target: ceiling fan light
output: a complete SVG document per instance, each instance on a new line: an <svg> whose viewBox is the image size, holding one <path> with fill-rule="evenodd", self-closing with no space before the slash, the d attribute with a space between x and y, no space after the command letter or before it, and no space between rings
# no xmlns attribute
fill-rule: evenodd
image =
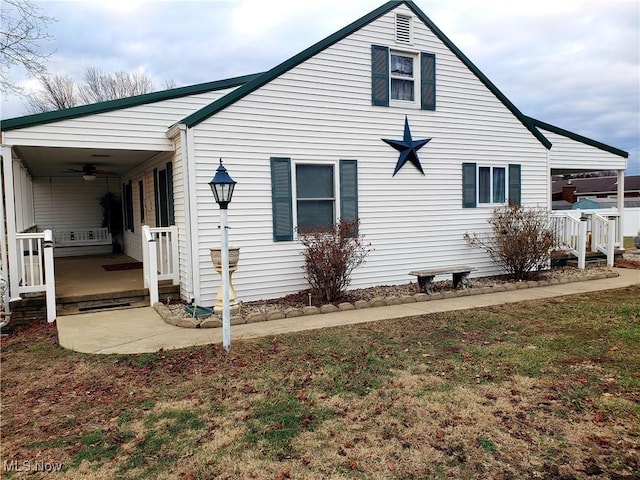
<svg viewBox="0 0 640 480"><path fill-rule="evenodd" d="M94 181L96 178L96 176L92 174L84 174L83 177L84 180L87 181Z"/></svg>

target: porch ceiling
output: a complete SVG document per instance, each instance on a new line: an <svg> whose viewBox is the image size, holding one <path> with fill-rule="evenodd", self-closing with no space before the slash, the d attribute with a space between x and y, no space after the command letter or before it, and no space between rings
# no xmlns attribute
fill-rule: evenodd
<svg viewBox="0 0 640 480"><path fill-rule="evenodd" d="M162 152L159 151L127 150L80 148L50 147L14 146L14 155L20 158L33 177L67 177L81 174L68 172L69 169L80 169L87 164L93 165L99 170L109 171L121 176L138 165Z"/></svg>

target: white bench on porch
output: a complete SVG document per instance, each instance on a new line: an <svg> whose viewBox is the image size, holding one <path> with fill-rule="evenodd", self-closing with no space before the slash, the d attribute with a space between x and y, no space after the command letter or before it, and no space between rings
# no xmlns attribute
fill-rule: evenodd
<svg viewBox="0 0 640 480"><path fill-rule="evenodd" d="M110 253L112 249L112 236L106 227L104 228L92 228L60 230L54 230L54 245L56 250L56 256L69 256L89 254L95 254ZM65 248L64 254L63 252L57 248Z"/></svg>
<svg viewBox="0 0 640 480"><path fill-rule="evenodd" d="M422 269L409 272L409 275L417 276L419 288L422 293L432 294L434 290L433 283L434 276L451 274L453 277L453 285L454 289L465 289L469 287L470 283L468 277L471 272L476 269L466 266L455 266L450 267L427 269Z"/></svg>

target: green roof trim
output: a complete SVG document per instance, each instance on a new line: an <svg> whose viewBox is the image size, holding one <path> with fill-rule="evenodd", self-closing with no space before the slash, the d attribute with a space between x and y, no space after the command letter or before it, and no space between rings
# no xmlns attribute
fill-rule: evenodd
<svg viewBox="0 0 640 480"><path fill-rule="evenodd" d="M182 122L188 127L193 127L239 100L327 48L341 40L385 14L403 4L407 5L432 31L516 117L547 149L551 149L551 143L507 98L452 42L411 0L392 0L340 30L252 80L236 90L194 113L184 118Z"/></svg>
<svg viewBox="0 0 640 480"><path fill-rule="evenodd" d="M545 130L564 136L585 144L622 157L628 159L629 153L606 144L597 141L563 129L530 117L527 117L530 122L536 127Z"/></svg>
<svg viewBox="0 0 640 480"><path fill-rule="evenodd" d="M227 79L160 91L92 104L8 119L1 121L0 130L7 131L71 119L147 104L193 95L240 86L252 80L262 74L252 74Z"/></svg>

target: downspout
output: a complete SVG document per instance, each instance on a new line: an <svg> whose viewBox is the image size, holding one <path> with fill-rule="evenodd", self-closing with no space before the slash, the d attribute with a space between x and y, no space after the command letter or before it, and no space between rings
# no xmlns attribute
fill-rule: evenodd
<svg viewBox="0 0 640 480"><path fill-rule="evenodd" d="M13 170L13 155L12 146L8 145L2 145L3 177L4 185L4 193L7 200L6 205L6 231L8 254L7 252L8 266L8 271L4 273L8 273L9 297L9 302L22 300L18 293L20 277L18 273L18 257L16 237L16 223L15 194Z"/></svg>
<svg viewBox="0 0 640 480"><path fill-rule="evenodd" d="M187 128L186 125L182 123L178 125L180 130L180 141L183 148L182 158L185 195L184 203L185 215L185 237L187 248L187 264L188 266L186 279L187 285L188 300L198 303L200 299L199 272L197 259L198 257L198 232L193 230L192 213L192 207L197 205L197 201L195 169L190 166L193 157L195 160L193 130ZM197 222L195 224L197 228Z"/></svg>

